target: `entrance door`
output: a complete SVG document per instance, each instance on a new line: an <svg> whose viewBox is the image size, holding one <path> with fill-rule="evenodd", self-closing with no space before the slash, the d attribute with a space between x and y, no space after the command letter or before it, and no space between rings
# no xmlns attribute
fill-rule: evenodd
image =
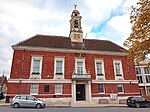
<svg viewBox="0 0 150 112"><path fill-rule="evenodd" d="M85 100L85 84L76 84L76 100L79 101Z"/></svg>

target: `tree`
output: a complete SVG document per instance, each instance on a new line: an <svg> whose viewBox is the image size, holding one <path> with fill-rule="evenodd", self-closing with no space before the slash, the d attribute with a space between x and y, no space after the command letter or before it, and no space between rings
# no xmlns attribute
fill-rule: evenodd
<svg viewBox="0 0 150 112"><path fill-rule="evenodd" d="M149 53L150 55L150 1L148 0L139 0L136 6L132 6L131 9L130 18L130 22L132 25L132 31L129 37L125 40L124 45L124 46L128 48L128 50L126 51L128 58L135 61L138 65L139 63L139 62L144 60Z"/></svg>

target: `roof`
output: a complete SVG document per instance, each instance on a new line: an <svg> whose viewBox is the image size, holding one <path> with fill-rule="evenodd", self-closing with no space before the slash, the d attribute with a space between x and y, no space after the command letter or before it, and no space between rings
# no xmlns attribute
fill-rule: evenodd
<svg viewBox="0 0 150 112"><path fill-rule="evenodd" d="M13 47L17 47L21 46L26 47L40 47L51 48L64 49L79 50L84 49L82 50L98 51L106 51L119 52L123 52L124 49L125 51L125 49L116 44L112 42L107 40L102 40L90 39L82 40L85 41L84 47L83 48L83 43L77 42L71 42L70 38L69 37L59 36L55 36L41 35L37 35L35 36L34 36L26 40L12 46Z"/></svg>

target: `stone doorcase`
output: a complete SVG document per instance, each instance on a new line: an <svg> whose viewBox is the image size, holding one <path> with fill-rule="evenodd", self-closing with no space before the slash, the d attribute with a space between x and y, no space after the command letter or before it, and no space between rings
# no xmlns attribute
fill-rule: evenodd
<svg viewBox="0 0 150 112"><path fill-rule="evenodd" d="M72 102L74 103L78 102L77 101L76 95L77 97L76 93L77 89L76 91L77 87L76 88L77 84L79 85L80 84L85 85L85 100L83 101L91 102L91 81L72 81Z"/></svg>

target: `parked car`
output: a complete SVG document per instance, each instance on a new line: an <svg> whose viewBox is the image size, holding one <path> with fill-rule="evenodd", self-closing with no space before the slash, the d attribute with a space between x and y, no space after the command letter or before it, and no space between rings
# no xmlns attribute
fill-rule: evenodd
<svg viewBox="0 0 150 112"><path fill-rule="evenodd" d="M2 92L0 92L0 100L5 98L4 93Z"/></svg>
<svg viewBox="0 0 150 112"><path fill-rule="evenodd" d="M47 105L46 104L44 101L38 99L33 96L29 95L16 95L12 100L11 106L15 107L13 108L24 107L35 107L39 109L39 108L43 108Z"/></svg>
<svg viewBox="0 0 150 112"><path fill-rule="evenodd" d="M137 107L135 108L144 107L150 107L150 101L149 101L145 99L141 96L130 96L132 97L128 97L126 101L126 103L128 106L129 107Z"/></svg>

